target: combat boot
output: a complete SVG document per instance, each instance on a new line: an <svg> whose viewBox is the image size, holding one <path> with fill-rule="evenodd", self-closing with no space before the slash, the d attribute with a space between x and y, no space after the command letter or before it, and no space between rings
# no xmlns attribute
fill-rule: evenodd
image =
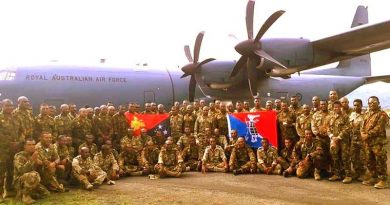
<svg viewBox="0 0 390 205"><path fill-rule="evenodd" d="M385 180L381 180L373 186L378 189L384 189L388 188L388 185L386 181Z"/></svg>
<svg viewBox="0 0 390 205"><path fill-rule="evenodd" d="M22 203L30 205L28 204L31 204L35 203L35 200L34 200L28 195L23 194L22 199Z"/></svg>
<svg viewBox="0 0 390 205"><path fill-rule="evenodd" d="M233 169L233 174L236 175L242 174L243 173L241 169L236 170L238 169L234 170Z"/></svg>
<svg viewBox="0 0 390 205"><path fill-rule="evenodd" d="M341 179L341 177L337 175L334 175L327 180L332 181L337 181Z"/></svg>
<svg viewBox="0 0 390 205"><path fill-rule="evenodd" d="M347 184L348 184L352 182L352 178L348 176L343 179L342 183Z"/></svg>
<svg viewBox="0 0 390 205"><path fill-rule="evenodd" d="M314 175L314 179L318 181L319 180L321 180L320 170L316 169L315 168Z"/></svg>
<svg viewBox="0 0 390 205"><path fill-rule="evenodd" d="M286 170L283 171L283 176L286 177L290 176L289 175L289 172Z"/></svg>
<svg viewBox="0 0 390 205"><path fill-rule="evenodd" d="M370 178L368 179L363 181L362 184L364 185L371 186L377 183L378 181L378 179L376 178Z"/></svg>

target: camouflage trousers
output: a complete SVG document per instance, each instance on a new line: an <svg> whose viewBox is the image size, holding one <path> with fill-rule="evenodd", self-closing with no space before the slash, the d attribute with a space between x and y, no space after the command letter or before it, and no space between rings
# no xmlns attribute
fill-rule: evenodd
<svg viewBox="0 0 390 205"><path fill-rule="evenodd" d="M380 180L382 180L386 181L388 176L387 171L387 152L383 144L375 143L377 144L371 144L366 142L364 143L365 157L365 164L372 178L377 176Z"/></svg>
<svg viewBox="0 0 390 205"><path fill-rule="evenodd" d="M190 170L188 171L198 171L198 168L199 170L201 164L199 163L202 163L198 160L194 159L190 159L190 160L184 162L184 166L183 168L184 170L182 171L185 171L187 166L188 167L189 167Z"/></svg>
<svg viewBox="0 0 390 205"><path fill-rule="evenodd" d="M156 164L155 168L160 176L161 177L180 177L183 169L182 166L177 165L175 166L167 166L160 164Z"/></svg>
<svg viewBox="0 0 390 205"><path fill-rule="evenodd" d="M13 162L14 153L0 153L0 155L4 155L2 156L0 156L0 194L4 192L4 179L6 182L5 186L7 190L8 191L14 188L13 185L13 175L14 171Z"/></svg>
<svg viewBox="0 0 390 205"><path fill-rule="evenodd" d="M92 170L93 169L89 170L90 174L88 175L77 173L73 171L72 174L73 177L86 188L86 186L92 183L96 184L101 185L107 177L107 173L100 169Z"/></svg>
<svg viewBox="0 0 390 205"><path fill-rule="evenodd" d="M230 168L232 170L239 170L243 172L241 173L255 173L257 169L256 164L256 163L249 161L247 162L235 163L234 162Z"/></svg>
<svg viewBox="0 0 390 205"><path fill-rule="evenodd" d="M259 173L272 174L280 174L282 167L280 164L277 164L275 167L272 171L273 172L269 172L268 169L271 168L271 165L265 167L259 164L258 165L258 169Z"/></svg>
<svg viewBox="0 0 390 205"><path fill-rule="evenodd" d="M17 193L17 197L21 197L23 195L29 195L33 198L42 198L50 195L50 192L39 182L41 182L41 178L38 172L34 171L23 174L15 182L15 188Z"/></svg>
<svg viewBox="0 0 390 205"><path fill-rule="evenodd" d="M66 161L68 162L64 164L65 169L64 170L58 169L56 170L56 174L59 180L62 180L67 181L69 178L71 173L72 167L72 165L70 161Z"/></svg>
<svg viewBox="0 0 390 205"><path fill-rule="evenodd" d="M223 162L206 162L204 165L206 169L206 171L211 172L227 172L227 170L225 168L225 163Z"/></svg>
<svg viewBox="0 0 390 205"><path fill-rule="evenodd" d="M356 176L360 176L364 175L366 170L365 167L364 163L365 161L365 156L364 147L362 146L362 142L360 141L353 140L351 143L350 153L351 159L351 163L354 170Z"/></svg>
<svg viewBox="0 0 390 205"><path fill-rule="evenodd" d="M351 172L350 151L350 144L349 140L341 139L343 140L333 139L332 140L330 144L330 152L332 159L331 169L333 174L339 176L341 176L344 172L346 176L351 177Z"/></svg>
<svg viewBox="0 0 390 205"><path fill-rule="evenodd" d="M329 164L333 161L331 160L330 147L330 138L326 135L319 135L315 138L318 139L319 143L322 148L323 152L322 157L323 157L323 161L324 159L328 165Z"/></svg>
<svg viewBox="0 0 390 205"><path fill-rule="evenodd" d="M285 170L290 167L291 162L289 162L285 159L283 157L279 157L277 158L277 162L280 166L281 165L282 170Z"/></svg>
<svg viewBox="0 0 390 205"><path fill-rule="evenodd" d="M148 164L144 166L145 172L149 173L150 174L157 174L156 164L150 165Z"/></svg>
<svg viewBox="0 0 390 205"><path fill-rule="evenodd" d="M43 167L39 169L39 174L41 177L41 183L51 191L63 191L64 189L63 185L58 182L56 175L56 169L43 168Z"/></svg>
<svg viewBox="0 0 390 205"><path fill-rule="evenodd" d="M136 165L125 165L120 169L124 172L124 176L139 176L143 175L143 170L144 170L142 166Z"/></svg>

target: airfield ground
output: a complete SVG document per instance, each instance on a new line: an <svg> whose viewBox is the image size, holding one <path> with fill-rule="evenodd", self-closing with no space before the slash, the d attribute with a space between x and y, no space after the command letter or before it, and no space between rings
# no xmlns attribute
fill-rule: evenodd
<svg viewBox="0 0 390 205"><path fill-rule="evenodd" d="M355 205L374 204L390 204L390 189L378 190L373 187L365 186L360 183L356 182L346 185L339 182L330 182L325 179L319 182L312 179L299 179L295 177L285 178L281 176L253 175L247 175L233 176L232 174L212 173L204 175L205 174L190 172L192 173L184 173L182 178L174 178L151 180L146 177L135 177L119 180L115 186L102 185L98 190L88 191L73 188L69 193L57 194L52 194L50 197L43 200L39 200L37 204L105 204L109 205L118 204L218 204L222 205L229 204L341 204L346 205L351 204ZM388 159L390 157L390 145L387 144ZM7 203L12 204L17 203L7 198ZM388 129L388 139L390 139L390 129ZM388 170L390 170L390 161L388 161Z"/></svg>

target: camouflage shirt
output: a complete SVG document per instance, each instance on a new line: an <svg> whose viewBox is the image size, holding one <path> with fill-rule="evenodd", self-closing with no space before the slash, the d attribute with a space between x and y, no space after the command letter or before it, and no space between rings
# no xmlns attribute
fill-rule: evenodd
<svg viewBox="0 0 390 205"><path fill-rule="evenodd" d="M19 142L23 140L19 138L19 129L20 127L16 118L11 115L9 116L5 115L2 113L0 113L0 162L5 160L5 158L8 154L11 142Z"/></svg>
<svg viewBox="0 0 390 205"><path fill-rule="evenodd" d="M141 157L143 165L145 166L149 165L153 165L157 164L160 151L157 147L156 147L152 149L148 149L146 146L142 151Z"/></svg>
<svg viewBox="0 0 390 205"><path fill-rule="evenodd" d="M276 165L277 164L276 160L278 156L277 150L274 147L270 146L269 147L266 151L263 147L258 148L257 153L257 159L259 164L264 164L268 167L272 165Z"/></svg>
<svg viewBox="0 0 390 205"><path fill-rule="evenodd" d="M387 114L383 111L380 110L376 111L369 111L365 113L363 123L361 127L361 132L364 133L368 134L368 141L372 144L384 144L386 140L386 126L389 120Z"/></svg>
<svg viewBox="0 0 390 205"><path fill-rule="evenodd" d="M95 155L96 153L97 155L98 150L97 145L94 143L92 143L89 147L85 141L84 143L79 146L78 150L81 150L82 147L87 147L89 149L90 157L93 159Z"/></svg>
<svg viewBox="0 0 390 205"><path fill-rule="evenodd" d="M23 140L30 137L33 137L34 123L34 118L31 112L27 110L25 110L15 109L13 113L14 115L18 120L20 127L20 138Z"/></svg>
<svg viewBox="0 0 390 205"><path fill-rule="evenodd" d="M210 128L210 130L213 130L215 127L215 122L213 117L209 116L207 116L201 115L200 117L199 115L195 123L195 127L194 130L195 134L202 133L204 133L205 128Z"/></svg>
<svg viewBox="0 0 390 205"><path fill-rule="evenodd" d="M235 167L236 165L241 166L246 163L250 161L250 162L255 163L256 159L255 155L252 149L249 147L245 145L243 148L240 148L236 145L233 149L231 153L229 164L230 167Z"/></svg>
<svg viewBox="0 0 390 205"><path fill-rule="evenodd" d="M117 162L113 154L113 153L108 154L107 156L103 156L102 152L98 152L94 157L94 163L98 166L104 171L115 170L119 171L119 167Z"/></svg>
<svg viewBox="0 0 390 205"><path fill-rule="evenodd" d="M183 116L179 114L175 115L171 115L170 118L170 125L171 133L181 133L183 128Z"/></svg>
<svg viewBox="0 0 390 205"><path fill-rule="evenodd" d="M334 114L330 117L329 122L329 124L327 132L329 137L335 137L339 138L343 140L350 140L350 132L349 119L347 115L343 113L341 114Z"/></svg>
<svg viewBox="0 0 390 205"><path fill-rule="evenodd" d="M214 163L214 164L223 162L226 158L224 151L222 147L218 145L217 144L215 149L210 148L212 147L211 146L207 146L203 156L202 158L202 162L205 163Z"/></svg>
<svg viewBox="0 0 390 205"><path fill-rule="evenodd" d="M142 162L140 154L135 150L133 148L130 152L126 151L121 152L118 157L118 162L119 166L121 169L125 169L125 166L129 165L142 166Z"/></svg>
<svg viewBox="0 0 390 205"><path fill-rule="evenodd" d="M14 158L14 183L24 174L32 171L36 171L36 166L35 162L31 160L31 156L33 155L25 151L20 151L22 152L17 153Z"/></svg>
<svg viewBox="0 0 390 205"><path fill-rule="evenodd" d="M72 119L69 115L65 115L65 116L60 114L60 115L55 116L54 120L58 135L62 135L71 136L72 132Z"/></svg>
<svg viewBox="0 0 390 205"><path fill-rule="evenodd" d="M183 161L182 157L178 148L173 148L169 150L166 149L166 147L163 147L160 152L158 162L159 164L163 164L165 166L172 167L178 165L178 163L182 163Z"/></svg>
<svg viewBox="0 0 390 205"><path fill-rule="evenodd" d="M42 132L48 132L52 134L55 140L57 136L57 134L54 120L52 117L48 116L43 116L40 114L35 118L34 131L34 135L36 139L39 139Z"/></svg>
<svg viewBox="0 0 390 205"><path fill-rule="evenodd" d="M197 120L197 115L195 114L191 114L193 113L189 114L188 113L183 116L183 125L184 129L186 127L190 127L192 133L193 131L194 133L194 129L196 118Z"/></svg>

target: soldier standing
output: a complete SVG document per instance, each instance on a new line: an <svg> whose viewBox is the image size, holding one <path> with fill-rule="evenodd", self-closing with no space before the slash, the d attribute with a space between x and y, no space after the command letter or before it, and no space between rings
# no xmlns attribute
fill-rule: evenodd
<svg viewBox="0 0 390 205"><path fill-rule="evenodd" d="M351 128L351 149L350 147L351 162L356 175L353 177L359 181L363 181L363 177L365 173L364 158L364 149L361 137L360 128L363 122L364 118L363 119L364 114L362 108L362 100L360 99L355 99L353 103L354 105L354 110L349 117L350 124Z"/></svg>
<svg viewBox="0 0 390 205"><path fill-rule="evenodd" d="M72 119L69 115L69 106L66 104L62 104L60 107L61 113L58 115L54 117L55 126L57 131L58 136L61 135L71 136L72 132Z"/></svg>
<svg viewBox="0 0 390 205"><path fill-rule="evenodd" d="M304 131L311 128L311 122L312 116L310 113L310 109L308 105L304 104L302 107L303 111L302 114L297 117L296 124L296 129L297 133L300 138L300 141L304 139Z"/></svg>
<svg viewBox="0 0 390 205"><path fill-rule="evenodd" d="M199 138L198 134L205 134L205 129L208 128L211 130L215 128L215 122L214 118L208 115L209 109L209 107L205 106L204 106L202 111L202 115L198 116L198 118L196 119L194 132L197 137Z"/></svg>
<svg viewBox="0 0 390 205"><path fill-rule="evenodd" d="M261 107L261 102L260 98L256 97L254 100L254 106L251 110L250 108L250 112L255 112L264 111L265 109Z"/></svg>
<svg viewBox="0 0 390 205"><path fill-rule="evenodd" d="M181 135L183 128L183 116L179 114L178 115L178 111L176 107L172 107L171 112L170 118L170 122L171 136L173 137L174 141L174 143L177 143Z"/></svg>
<svg viewBox="0 0 390 205"><path fill-rule="evenodd" d="M387 179L387 155L386 150L384 146L386 142L386 126L388 122L388 117L386 113L380 109L379 105L380 103L378 97L372 96L368 99L369 111L365 113L363 123L361 129L361 135L364 147L365 147L365 155L366 165L368 169L368 174L367 179L363 180L363 184L367 185L371 185L375 183L374 187L380 189L388 188ZM377 179L374 177L378 176L379 182L376 183Z"/></svg>
<svg viewBox="0 0 390 205"><path fill-rule="evenodd" d="M221 102L219 111L215 118L216 126L220 131L221 134L226 136L230 133L228 133L228 129L227 112L226 107L224 103L222 103Z"/></svg>
<svg viewBox="0 0 390 205"><path fill-rule="evenodd" d="M236 144L232 150L229 162L229 168L233 173L235 175L247 173L256 173L256 159L255 154L254 154L252 149L246 145L245 140L243 137L239 137Z"/></svg>
<svg viewBox="0 0 390 205"><path fill-rule="evenodd" d="M278 123L281 133L281 142L284 142L284 139L291 139L294 143L298 141L296 135L295 125L296 117L294 113L295 112L290 111L286 102L282 102L281 106L281 110L278 114L277 119L278 117Z"/></svg>
<svg viewBox="0 0 390 205"><path fill-rule="evenodd" d="M318 96L314 96L312 99L312 107L310 112L312 116L315 112L316 112L320 110L320 98Z"/></svg>
<svg viewBox="0 0 390 205"><path fill-rule="evenodd" d="M129 125L126 118L124 114L126 111L125 105L120 105L116 114L114 114L113 119L113 140L115 149L120 150L120 142L123 137L126 136Z"/></svg>
<svg viewBox="0 0 390 205"><path fill-rule="evenodd" d="M315 113L312 117L311 126L312 131L316 138L318 140L322 147L324 152L324 157L328 160L329 164L331 160L329 151L330 149L330 140L327 134L327 129L329 121L330 116L331 116L328 110L328 108L327 101L321 99L320 104L320 110Z"/></svg>
<svg viewBox="0 0 390 205"><path fill-rule="evenodd" d="M13 113L18 120L20 125L20 131L19 135L22 140L33 137L34 122L34 118L30 110L30 102L28 98L24 96L22 96L18 98L18 108L14 110L14 112Z"/></svg>
<svg viewBox="0 0 390 205"><path fill-rule="evenodd" d="M34 131L35 139L39 139L39 136L40 138L42 132L50 132L56 141L57 135L56 129L55 127L55 123L53 118L49 116L49 106L46 104L42 104L40 107L40 113L35 119L34 127Z"/></svg>
<svg viewBox="0 0 390 205"><path fill-rule="evenodd" d="M290 111L294 113L296 117L297 116L298 116L302 114L302 111L303 113L302 107L300 107L298 103L298 99L297 96L291 96L290 99L290 108L289 106Z"/></svg>
<svg viewBox="0 0 390 205"><path fill-rule="evenodd" d="M193 110L193 106L192 105L188 105L186 108L186 111L184 115L183 116L183 127L190 127L190 132L194 132L195 121L196 121L197 116L198 115L194 114Z"/></svg>
<svg viewBox="0 0 390 205"><path fill-rule="evenodd" d="M72 138L73 146L76 150L82 144L84 140L86 135L92 133L92 126L88 119L87 118L87 112L85 108L81 108L79 111L79 115L73 120L72 125Z"/></svg>
<svg viewBox="0 0 390 205"><path fill-rule="evenodd" d="M328 109L328 110L332 112L333 110L333 103L339 98L337 92L335 90L331 90L329 93Z"/></svg>

